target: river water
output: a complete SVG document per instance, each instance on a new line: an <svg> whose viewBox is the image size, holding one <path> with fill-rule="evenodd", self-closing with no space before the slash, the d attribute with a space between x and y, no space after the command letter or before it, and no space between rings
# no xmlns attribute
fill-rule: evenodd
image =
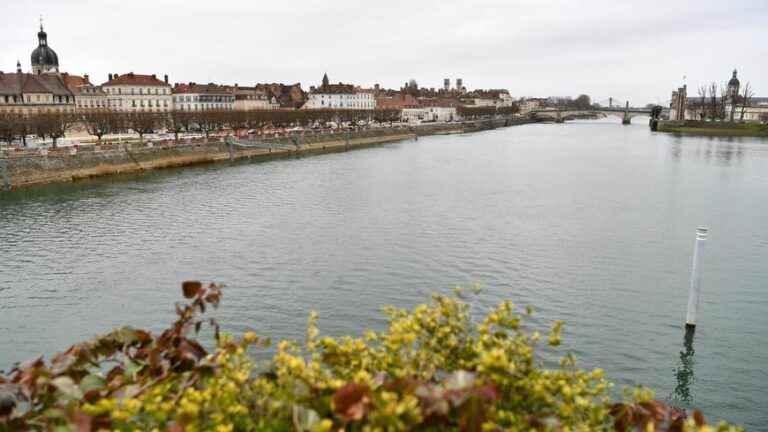
<svg viewBox="0 0 768 432"><path fill-rule="evenodd" d="M613 120L522 126L468 135L431 137L353 152L290 160L200 167L21 190L0 195L0 367L59 349L116 326L129 324L158 329L171 320L181 281L195 278L226 283L223 307L216 314L230 333L251 329L275 337L301 338L309 310L320 312L322 330L332 334L358 333L361 328L380 328L384 322L377 310L384 303L407 307L426 300L429 293L477 283L484 285L476 305L486 308L505 298L538 310L532 326L544 326L558 318L566 321L564 350L574 352L583 367L603 367L618 387L642 383L657 389L657 397L703 409L709 419L724 419L756 429L765 428L768 373L768 141L756 139L712 139L651 133L642 119L627 127ZM683 329L695 228L708 225L711 234L702 261L703 304L693 346L684 347Z"/></svg>

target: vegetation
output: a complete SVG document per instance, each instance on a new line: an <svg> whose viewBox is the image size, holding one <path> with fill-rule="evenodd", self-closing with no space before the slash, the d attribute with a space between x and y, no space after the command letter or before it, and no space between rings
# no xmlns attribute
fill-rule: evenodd
<svg viewBox="0 0 768 432"><path fill-rule="evenodd" d="M460 291L454 296L435 295L430 303L408 310L385 308L389 327L381 332L368 331L363 337L321 337L315 313L310 315L305 344L280 340L273 358L261 366L248 354L268 347L270 342L249 331L240 340L220 334L217 321L202 318L208 308L218 306L223 294L219 286L188 282L181 286L188 303L177 306L178 319L159 335L133 328L123 328L72 347L46 363L40 358L16 367L5 377L0 376L0 431L28 430L85 431L99 430L238 431L265 430L329 431L334 430L450 430L473 431L522 430L582 431L601 430L634 431L738 431L730 425L707 426L698 411L689 417L653 398L648 390L637 389L623 402L611 403L606 395L610 386L600 369L587 371L577 368L573 356L565 355L555 369L545 369L536 355L536 345L543 337L551 347L559 345L562 323L556 322L547 336L525 330L524 318L533 313L530 308L521 316L510 302L504 302L476 323ZM210 353L194 338L204 326L212 328L217 345Z"/></svg>
<svg viewBox="0 0 768 432"><path fill-rule="evenodd" d="M768 137L768 125L753 123L731 123L687 122L682 126L675 126L673 127L661 125L658 131L666 132L690 135L713 136L734 137Z"/></svg>
<svg viewBox="0 0 768 432"><path fill-rule="evenodd" d="M137 112L121 112L99 109L94 109L76 113L50 112L29 115L18 113L0 113L0 141L10 143L17 139L26 142L26 135L34 134L42 138L53 138L55 148L56 140L77 125L82 126L86 132L101 141L105 135L117 133L130 132L137 134L140 140L147 134L163 129L173 134L177 141L181 133L202 133L207 137L212 133L223 130L247 130L275 128L326 126L330 123L356 126L373 122L382 124L400 121L402 111L395 109L359 110L345 109L269 110L236 111L232 110L174 111L165 113L141 111ZM512 115L520 111L517 105L506 107L461 107L457 109L460 116L472 120L497 115Z"/></svg>

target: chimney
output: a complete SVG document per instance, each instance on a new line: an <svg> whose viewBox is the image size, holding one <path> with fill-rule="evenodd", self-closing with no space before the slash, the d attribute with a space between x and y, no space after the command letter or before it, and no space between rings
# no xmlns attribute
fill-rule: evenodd
<svg viewBox="0 0 768 432"><path fill-rule="evenodd" d="M108 81L112 81L113 77L113 75L114 74L110 73L108 75Z"/></svg>
<svg viewBox="0 0 768 432"><path fill-rule="evenodd" d="M164 81L167 85L169 82L168 74L165 74L164 77Z"/></svg>
<svg viewBox="0 0 768 432"><path fill-rule="evenodd" d="M156 79L156 77L157 79L156 74L152 74L151 77L154 79Z"/></svg>
<svg viewBox="0 0 768 432"><path fill-rule="evenodd" d="M86 74L84 74L84 80L87 82L89 82L89 76L86 72Z"/></svg>

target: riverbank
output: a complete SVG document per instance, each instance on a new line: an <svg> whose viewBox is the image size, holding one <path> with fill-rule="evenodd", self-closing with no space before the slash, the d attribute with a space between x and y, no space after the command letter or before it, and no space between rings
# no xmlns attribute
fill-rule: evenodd
<svg viewBox="0 0 768 432"><path fill-rule="evenodd" d="M54 149L35 149L0 153L0 191L45 184L75 181L104 176L228 161L243 160L261 161L347 151L432 135L468 133L530 123L528 119L495 119L441 124L429 124L408 128L379 129L350 132L296 134L288 136L256 137L236 141L234 145L230 145L224 137L195 140L170 141L157 143L110 145L94 145Z"/></svg>
<svg viewBox="0 0 768 432"><path fill-rule="evenodd" d="M768 125L749 123L716 122L698 121L688 121L660 121L658 127L658 132L663 132L689 135L708 136L731 137L768 137Z"/></svg>

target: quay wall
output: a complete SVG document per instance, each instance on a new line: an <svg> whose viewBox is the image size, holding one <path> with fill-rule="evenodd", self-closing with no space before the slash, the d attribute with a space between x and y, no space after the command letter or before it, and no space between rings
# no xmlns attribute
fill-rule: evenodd
<svg viewBox="0 0 768 432"><path fill-rule="evenodd" d="M409 128L381 129L350 132L309 134L267 138L261 137L252 141L245 139L236 142L245 144L231 146L221 137L197 140L187 140L140 144L93 145L43 150L3 151L0 155L0 191L51 183L75 181L102 176L236 160L268 160L346 151L417 138L419 136L473 132L528 123L532 121L521 119L497 119L447 124L423 125Z"/></svg>

